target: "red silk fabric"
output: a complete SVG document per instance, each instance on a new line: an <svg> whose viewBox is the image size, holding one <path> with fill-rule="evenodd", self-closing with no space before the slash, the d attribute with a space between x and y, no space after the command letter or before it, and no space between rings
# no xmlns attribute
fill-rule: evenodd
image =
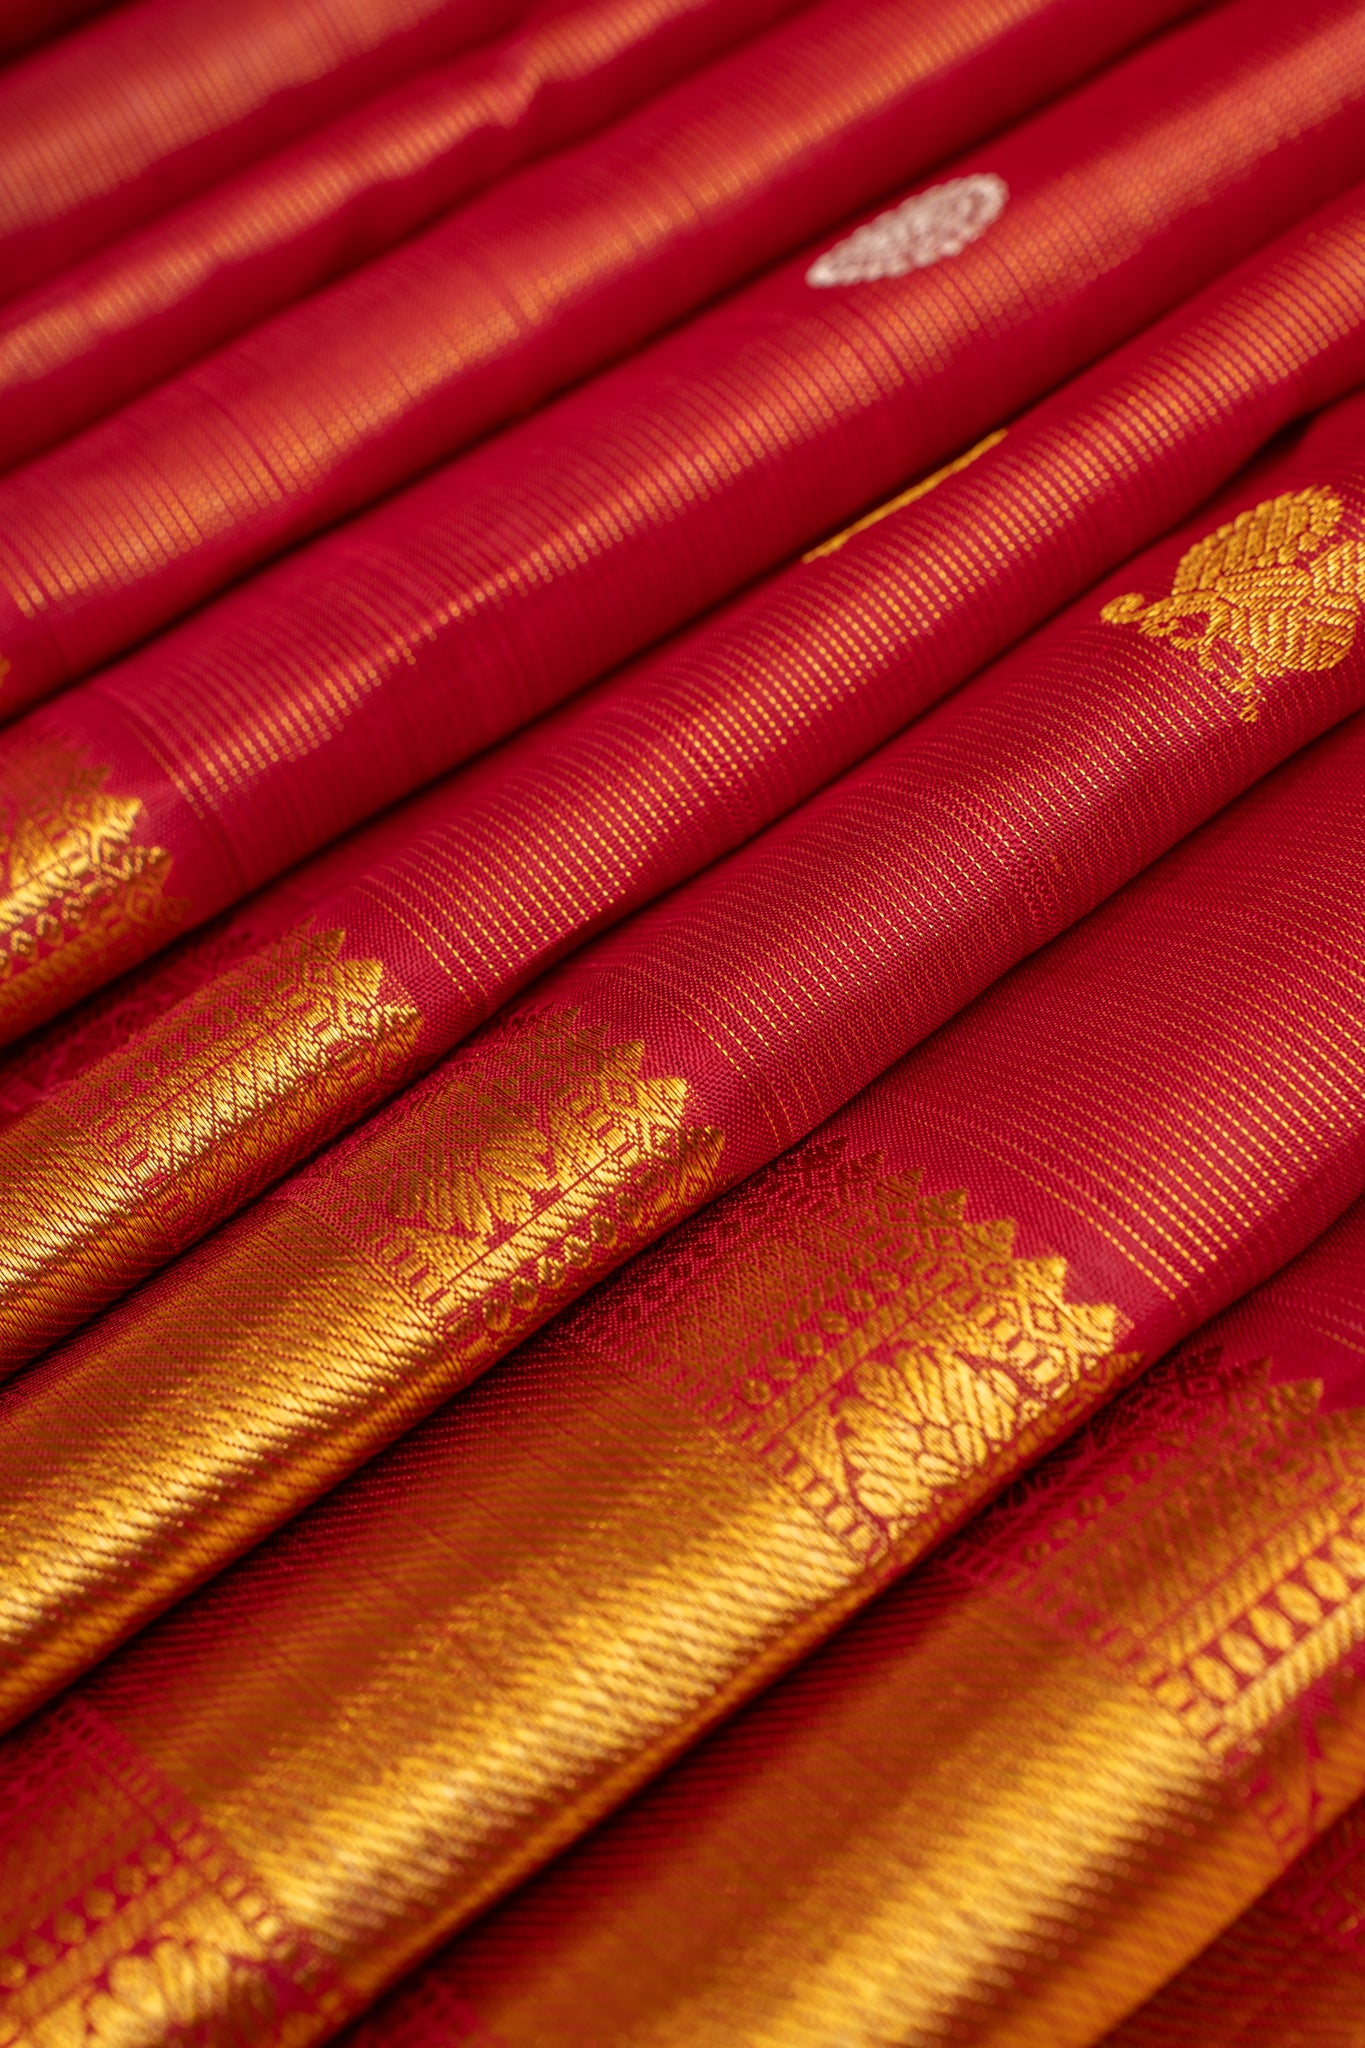
<svg viewBox="0 0 1365 2048"><path fill-rule="evenodd" d="M8 1642L7 1696L14 1714L375 1451L659 1230L659 1222L572 1232L573 1257L545 1252L561 1225L534 1221L511 1252L493 1230L494 1273L472 1324L460 1288L428 1287L428 1266L412 1252L409 1184L497 1186L520 1151L543 1148L546 1120L579 1114L526 1055L548 1013L607 1045L640 1047L721 1146L706 1178L682 1188L668 1221L802 1137L1031 950L1065 928L1287 754L1361 702L1365 646L1288 631L1288 661L1249 698L1207 650L1105 614L1138 590L1157 604L1195 552L1262 545L1288 506L1321 503L1339 535L1317 569L1328 580L1356 559L1365 498L1361 400L1324 415L1290 456L1256 471L1199 521L1108 582L952 701L756 841L574 955L419 1084L29 1375L2 1412L0 1476L35 1582L80 1586L17 1622ZM307 1341L334 1365L297 1362L281 1337L263 1388L232 1349L272 1301L308 1297ZM383 1289L388 1308L364 1311L377 1350L358 1366L351 1313L323 1276L313 1297L291 1246L302 1229L311 1266L340 1257ZM231 1485L201 1448L173 1487L146 1449L149 1418L169 1405L188 1439L230 1445ZM48 1494L41 1446L78 1433L85 1461L54 1521L29 1531L23 1497ZM1259 1278L1272 1254L1248 1226L1229 1245L1229 1294ZM612 1172L613 1149L587 1112L569 1186ZM71 1530L104 1526L94 1499L116 1473L124 1535L89 1548ZM425 990L423 932L407 917L404 986ZM1155 1316L1143 1348L1161 1349L1172 1335L1154 1304L1119 1296L1124 1314ZM420 1362L381 1336L412 1313L421 1318ZM306 1377L317 1416L297 1435L294 1373ZM1313 618L1313 571L1302 567L1275 601L1298 589ZM351 914L372 919L376 901L358 879ZM1306 1234L1319 1227L1307 1192L1299 1206ZM239 1266L250 1272L251 1301L240 1299ZM1231 628L1216 610L1210 646Z"/></svg>
<svg viewBox="0 0 1365 2048"><path fill-rule="evenodd" d="M587 134L795 7L795 0L542 0L513 34L408 79L0 308L0 468L9 467L82 427L300 297L375 255L524 161Z"/></svg>
<svg viewBox="0 0 1365 2048"><path fill-rule="evenodd" d="M1185 78L1137 123L1123 67L1014 133L990 153L1016 180L1010 205L988 231L953 259L905 277L825 292L805 283L806 262L782 271L429 480L260 576L131 659L28 717L0 740L0 799L11 835L46 832L53 750L101 781L109 800L137 813L132 844L169 862L171 886L152 929L123 915L116 879L96 907L120 937L87 945L76 968L40 972L53 923L15 943L5 1010L11 1037L131 963L181 925L201 920L420 783L488 745L849 514L862 509L1144 319L1302 200L1307 183L1336 180L1350 151L1324 152L1337 120L1270 146L1324 89L1314 67L1255 84L1256 47L1243 41L1228 73L1210 72L1195 25L1132 62ZM1206 141L1214 108L1237 140L1241 169L1210 196ZM1104 162L1120 152L1124 206ZM1022 159L1040 160L1028 193Z"/></svg>
<svg viewBox="0 0 1365 2048"><path fill-rule="evenodd" d="M0 297L15 296L135 226L399 78L508 28L525 10L526 0L249 0L229 11L202 4L202 0L133 0L17 63L0 76Z"/></svg>
<svg viewBox="0 0 1365 2048"><path fill-rule="evenodd" d="M971 465L821 556L798 565L450 781L312 862L88 1018L66 1019L12 1063L0 1108L46 1103L60 1119L60 1139L39 1142L30 1118L0 1140L0 1231L16 1247L35 1216L50 1229L33 1277L21 1278L14 1253L0 1269L0 1360L17 1366L251 1199L269 1182L456 1043L569 948L718 859L924 710L1001 646L1191 504L1304 404L1365 375L1365 198L1354 194L1303 225L1026 416ZM273 951L290 927L344 932L341 958L378 963L386 989L414 1003L422 1028L404 1075L358 1069L353 1082L187 1197L174 1174L138 1195L148 1224L117 1254L96 1231L63 1226L72 1123L86 1132L92 1158L122 1157L147 1103L139 1073L160 1088L182 1028L191 1043L217 1002L223 1058L241 1034L266 1040L304 991L272 968ZM990 686L1005 703L1043 661L1062 671L1062 647L1089 643L1096 600L1085 598L1040 646L1007 660ZM1268 761L1360 700L1350 665L1317 692L1308 723L1272 737ZM1355 408L1343 414L1328 472L1352 476ZM1155 587L1170 576L1171 543L1123 572ZM260 967L246 1015L238 985L253 959ZM997 761L1026 740L1029 725L992 744ZM235 1121L217 1139L225 1155L248 1127ZM1322 423L1311 447L1325 447L1335 430Z"/></svg>
<svg viewBox="0 0 1365 2048"><path fill-rule="evenodd" d="M737 1656L727 1703L780 1660L740 1544L721 1551L720 1579L688 1575L699 1532L680 1523L662 1645L647 1587L638 1640L600 1625L635 1574L636 1548L617 1540L603 1579L575 1583L577 1547L615 1499L612 1405L636 1382L680 1437L711 1416L714 1460L766 1456L762 1432L737 1425L764 1405L751 1375L766 1355L740 1321L733 1356L700 1358L692 1386L664 1335L738 1233L774 1244L833 1154L889 1174L915 1169L935 1194L966 1186L973 1215L1014 1220L996 1254L1065 1265L1068 1298L1119 1303L1124 1347L1149 1357L1304 1247L1365 1185L1365 1099L1360 1056L1364 725L1357 719L1283 768L898 1066L801 1152L749 1183L253 1558L171 1616L0 1752L8 1783L6 1840L27 1888L10 1924L36 1927L100 1872L110 1786L171 1822L150 1905L126 1916L127 1942L147 1917L173 1948L191 1924L176 1898L248 1896L281 1935L275 1954L302 2039L311 2039L507 1884L647 1773L721 1709L708 1689L685 1726L641 1726L633 1755L614 1731L650 1693L649 1657L707 1640L706 1614L755 1612ZM669 1873L686 1889L733 1781L819 1736L826 1708L912 1652L919 1594L899 1595L436 1967L446 1996L383 2012L370 2039L443 2040L457 2010L497 2042L579 2043L585 2036L580 1984L591 1991L595 2041L628 2041L630 2020L664 2028L678 1983L703 1991L730 1951L715 1929L733 1907L711 1871L682 1911ZM467 1753L442 1747L457 1700L496 1709L503 1682L511 1691L510 1750L559 1761L559 1801L519 1796L517 1768L499 1799L479 1797L479 1756L502 1750L476 1712ZM751 1927L821 1869L800 1840L799 1816L839 1814L789 1778L788 1836L750 1836ZM486 1590L492 1572L494 1606L467 1643L443 1620L436 1588L452 1577ZM603 1968L565 1955L615 1917L629 1928ZM498 1545L531 1543L544 1555L498 1594ZM871 1397L853 1380L826 1388L831 1413ZM579 1598L597 1611L596 1631L559 1633ZM895 1544L875 1550L859 1599L895 1564ZM53 1997L82 1982L81 1935ZM864 1246L869 1262L898 1256L883 1231ZM349 1845L343 1882L334 1879L338 1829ZM636 1504L643 1535L658 1505L647 1493ZM1229 1151L1221 1141L1231 1117L1247 1140ZM571 1490L556 1492L555 1441ZM100 1969L120 1951L101 1936Z"/></svg>
<svg viewBox="0 0 1365 2048"><path fill-rule="evenodd" d="M0 10L0 56L9 56L41 41L47 40L88 16L102 10L109 0L8 0Z"/></svg>
<svg viewBox="0 0 1365 2048"><path fill-rule="evenodd" d="M1064 1253L1072 1297L1122 1299L1134 1321L1124 1341L1149 1356L1276 1267L1355 1196L1357 1205L1292 1265L1207 1326L951 1547L376 2012L356 2048L434 2048L438 2042L569 2048L585 2025L602 2048L841 2038L860 2043L1044 2041L1080 2048L1217 1930L1247 1873L1227 1840L1249 1842L1251 1871L1281 1868L1365 1786L1365 1630L1326 1545L1359 1512L1365 1250L1359 855L1365 730L1359 718L1290 764L973 1007L831 1124L851 1155L922 1167L927 1187L967 1187L980 1216L1017 1216L1025 1247ZM328 1539L395 1555L397 1521L446 1456L468 1468L476 1430L515 1433L583 1346L608 1374L641 1355L636 1330L703 1275L730 1221L724 1209L674 1239L445 1417L355 1484L375 1523L333 1502L274 1551L320 1586ZM1181 1697L1181 1649L1197 1669L1209 1603L1225 1645L1245 1619L1237 1594L1294 1579L1306 1551L1311 1579L1272 1632L1281 1662L1247 1664L1279 1697L1209 1764L1210 1800L1144 1790L1150 1758L1097 1715L1089 1755L1122 1824L1096 1831L1075 1765L1088 1744L1081 1687L1053 1724L1037 1664L1081 1654L1113 1669L1158 1729ZM1342 2048L1350 2033L1257 2031L1292 2007L1236 2002L1248 1947L1217 1946L1113 2041L1170 2048L1286 2040ZM990 1640L958 1627L956 1661L938 1650L957 1610L984 1592L1024 1611L1036 1660L1030 1673L989 1665ZM234 1611L257 1626L246 1569L168 1623L178 1649ZM1297 1886L1299 1937L1359 1895L1348 1882L1331 1897L1340 1837ZM999 1736L1026 1790L1013 1812L976 1739L994 1685L1015 1728ZM137 1679L104 1681L132 1714L160 1688L152 1637L130 1657ZM838 1384L855 1476L866 1367ZM1048 1822L1093 1844L1054 1856ZM1104 1515L1128 1497L1127 1521L1104 1548ZM1191 1755L1219 1731L1190 1710ZM904 1880L920 1867L936 1896L929 1906ZM933 1921L922 1941L909 1921L912 1898ZM761 1402L753 1390L750 1442L762 1442ZM1334 1622L1320 1606L1334 1578L1341 1605ZM1221 1518L1234 1532L1224 1546L1203 1537ZM730 1199L754 1201L775 1168ZM1240 1520L1230 1483L1253 1496ZM936 1700L920 1676L935 1656ZM1033 1581L1051 1549L1061 1566ZM865 1932L878 1958L858 1966Z"/></svg>
<svg viewBox="0 0 1365 2048"><path fill-rule="evenodd" d="M1169 9L1170 0L1127 0L1103 13L1058 0L1074 27L1060 47L1041 34L1026 72L1017 36L986 36L979 63L957 61L983 20L973 0L928 20L917 0L871 0L853 12L828 0L612 130L493 189L413 242L288 311L0 484L0 648L10 665L3 697L13 711L116 654L282 547L353 511L614 356L978 133L980 80L987 120L1098 51L1095 29L1132 37ZM1291 36L1270 0L1239 0L1235 38L1195 23L958 167L1006 180L1012 199L977 245L924 275L943 281L929 342L945 411L932 449L903 440L902 463L947 453L963 385L981 374L987 336L961 330L963 286L991 326L991 360L1016 356L1023 332L1048 329L1046 382L1069 372L1364 170L1365 29L1345 0L1317 0ZM807 281L809 254L662 351L652 375L665 403L654 430L685 448L723 433L723 412L696 396L680 421L678 376L699 388L739 371L756 419L772 404L780 419L833 341L890 356L859 395L875 404L891 380L925 375L898 323L910 280L815 291ZM468 472L450 471L406 516L445 538L447 604L459 577L449 506L469 496ZM1096 180L1154 175L1150 222L1114 207L1110 192L1077 189L1090 163ZM1099 235L1061 291L1047 259L1053 235ZM1025 350L989 414L1036 395L1044 376ZM635 450L619 470L603 445L598 461L618 495L647 486ZM1225 126L1233 143L1208 189L1208 123ZM1259 169L1267 186L1253 201L1248 181ZM598 402L620 405L615 381ZM647 381L654 358L630 366Z"/></svg>

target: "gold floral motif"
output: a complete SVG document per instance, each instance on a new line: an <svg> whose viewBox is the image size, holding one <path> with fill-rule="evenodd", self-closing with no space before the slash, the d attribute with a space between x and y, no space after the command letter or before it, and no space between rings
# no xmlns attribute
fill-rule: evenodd
<svg viewBox="0 0 1365 2048"><path fill-rule="evenodd" d="M1250 723L1259 716L1262 682L1295 673L1324 671L1335 667L1350 653L1365 592L1365 545L1352 538L1327 546L1342 519L1343 505L1331 488L1310 487L1269 499L1240 514L1189 549L1177 567L1170 595L1147 602L1140 593L1127 593L1105 604L1100 615L1108 623L1131 626L1197 655L1199 666L1240 699L1239 716Z"/></svg>
<svg viewBox="0 0 1365 2048"><path fill-rule="evenodd" d="M714 1184L723 1134L688 1122L688 1085L680 1077L646 1077L642 1042L608 1043L602 1030L579 1027L573 1014L546 1012L527 1016L431 1082L361 1141L329 1183L312 1177L298 1191L307 1203L377 1259L387 1274L458 1345L537 1320L701 1202Z"/></svg>
<svg viewBox="0 0 1365 2048"><path fill-rule="evenodd" d="M343 958L344 933L304 926L261 948L188 996L0 1134L0 1365L19 1365L130 1285L327 1138L374 1106L409 1074L422 1020L409 1004L381 1000L382 962Z"/></svg>
<svg viewBox="0 0 1365 2048"><path fill-rule="evenodd" d="M75 751L54 741L30 739L6 758L7 790L11 815L0 849L4 864L3 893L0 897L0 1037L14 1036L142 958L182 923L186 906L165 893L172 862L167 850L135 842L134 835L144 810L140 799L107 794L108 770L84 765Z"/></svg>
<svg viewBox="0 0 1365 2048"><path fill-rule="evenodd" d="M20 1809L39 1804L51 1823L51 1848L26 1832L26 1882L9 1886L0 1905L0 2048L169 2048L209 2039L230 2048L313 2039L346 2016L346 1996L272 1899L181 1796L89 1710L73 1704L16 1739L4 1764Z"/></svg>
<svg viewBox="0 0 1365 2048"><path fill-rule="evenodd" d="M1097 1405L1140 1361L1117 1350L1118 1318L1113 1307L1068 1301L1064 1259L1014 1257L1012 1221L968 1221L962 1192L924 1197L916 1174L887 1175L877 1157L854 1162L831 1148L804 1161L805 1200L789 1190L759 1243L737 1239L688 1291L659 1347L675 1359L670 1377L785 1479L860 1558L912 1545L916 1555L1042 1442L1053 1440Z"/></svg>

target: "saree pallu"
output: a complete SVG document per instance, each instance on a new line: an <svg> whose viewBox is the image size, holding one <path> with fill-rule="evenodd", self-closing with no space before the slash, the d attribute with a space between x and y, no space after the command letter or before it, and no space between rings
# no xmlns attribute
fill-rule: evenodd
<svg viewBox="0 0 1365 2048"><path fill-rule="evenodd" d="M899 2048L1008 2042L1012 2048L1085 2048L1249 1902L1365 1785L1365 1208L1358 1206L1326 1240L1152 1373L947 1550L570 1858L471 1936L359 2031L355 2048L430 2048L456 2042L511 2048ZM1363 2031L1359 2002L1349 2031L1240 2030L1205 1957L1207 1999L1197 2028L1169 2033L1135 2021L1113 2043L1345 2047ZM1181 1146L1182 1164L1197 1173L1208 1156ZM1144 1143L1142 1102L1132 1098L1133 1137ZM1215 1113L1206 1117L1211 1145L1226 1135Z"/></svg>
<svg viewBox="0 0 1365 2048"><path fill-rule="evenodd" d="M1365 637L1359 641L1362 484L1328 463L1337 427L1360 432L1355 408L1266 480L1274 488L1154 557L1138 590L1126 571L1036 642L782 824L572 957L486 1026L442 1067L38 1367L0 1405L0 1581L12 1596L0 1615L0 1711L12 1719L342 1476L663 1230L806 1134L1006 969L1069 924L1352 702L1365 684ZM129 1119L130 1145L178 1143L173 1114ZM1208 632L1191 632L1193 603L1209 606ZM87 1189L76 1173L67 1199L79 1210Z"/></svg>
<svg viewBox="0 0 1365 2048"><path fill-rule="evenodd" d="M408 80L0 309L0 467L8 467L93 421L282 307L378 253L517 164L592 131L797 5L792 0L553 0L513 35Z"/></svg>
<svg viewBox="0 0 1365 2048"><path fill-rule="evenodd" d="M0 1365L20 1365L212 1227L454 1045L571 946L718 859L905 724L1014 635L1172 519L1310 397L1365 375L1365 193L1354 194L1304 225L977 451L975 460L914 491L679 641L288 879L146 983L20 1054L0 1098L48 1097L0 1137ZM1354 495L1365 483L1364 413L1352 403L1318 423L1296 465L1270 465L1224 509L1243 514L1304 476ZM1093 640L1095 604L1088 599L1043 644L1016 656L990 686L1001 702L1017 687L1018 757L1036 767L1032 671L1071 675ZM1301 721L1272 742L1281 755L1361 702L1355 667L1324 658ZM1210 516L1126 574L1161 590L1219 520ZM1135 637L1108 657L1141 672L1149 644ZM995 732L988 745L999 763L1014 745Z"/></svg>
<svg viewBox="0 0 1365 2048"><path fill-rule="evenodd" d="M526 0L248 0L229 11L204 5L202 0L145 0L118 8L0 73L0 297L13 296L386 85L509 27L526 11Z"/></svg>
<svg viewBox="0 0 1365 2048"><path fill-rule="evenodd" d="M1257 155L1295 96L1292 71L1267 82L1226 150L1193 113L1219 100L1207 79L1140 140L1117 141L1102 183L1055 169L1051 212L1014 202L966 249L912 275L813 289L801 269L780 274L387 504L275 566L145 650L0 735L0 815L8 841L0 913L0 1025L12 1039L392 801L496 740L889 490L1055 377L1067 357L1097 353L1106 337L1179 295L1184 269L1215 254L1235 203L1242 235L1255 240L1305 161L1297 143ZM1112 87L1103 81L1031 126L1101 117ZM1315 290L1330 335L1345 348L1327 282ZM1155 53L1173 63L1174 37Z"/></svg>
<svg viewBox="0 0 1365 2048"><path fill-rule="evenodd" d="M940 103L939 135L976 133L972 83L937 77L976 8L959 0L945 20L913 0L829 0L610 130L504 182L405 246L302 303L0 483L0 649L10 666L2 701L13 712L129 646L277 550L368 502L659 329L751 269L920 168L919 102ZM1178 30L953 166L951 173L830 248L810 251L597 389L573 412L612 502L660 495L659 461L729 468L732 433L752 464L763 440L850 439L837 473L859 496L825 504L798 544L969 437L1127 335L1365 171L1365 21L1351 0L1313 0L1291 25L1274 0L1230 0L1230 10ZM501 499L521 490L522 441L408 499L377 528L421 554L432 582L427 623L468 601L463 507L485 477ZM639 408L649 394L648 448L621 444L620 402ZM1135 34L1152 16L1154 0L1127 0L1103 17ZM877 416L882 463L868 476L856 446ZM756 571L786 552L769 532ZM479 567L506 580L516 556Z"/></svg>
<svg viewBox="0 0 1365 2048"><path fill-rule="evenodd" d="M1365 834L1365 722L1357 720L1293 761L938 1035L799 1151L737 1190L257 1554L160 1623L71 1696L0 1748L0 1837L13 1872L0 1923L15 1968L7 2037L45 2048L148 2009L200 2041L313 2039L589 1821L842 1616L1163 1347L1311 1240L1365 1183ZM615 2013L688 1932L734 1910L725 1874L669 1906L607 1965L601 1999L573 1999L567 2031L548 1995L521 2038L609 2047ZM637 1856L625 1886L602 1886L603 1911L648 1895L649 1863ZM535 1989L550 1936L519 1945L519 1980ZM746 1850L759 1863L786 1839L760 1826ZM798 1766L779 1786L802 1812L808 1780ZM25 1413L10 1395L0 1425L6 1445ZM916 1754L914 1714L888 1742ZM425 1187L458 1202L456 1184L434 1175Z"/></svg>

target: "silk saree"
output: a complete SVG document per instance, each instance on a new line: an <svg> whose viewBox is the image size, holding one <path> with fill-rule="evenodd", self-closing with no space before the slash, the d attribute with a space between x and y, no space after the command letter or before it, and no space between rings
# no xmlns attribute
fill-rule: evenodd
<svg viewBox="0 0 1365 2048"><path fill-rule="evenodd" d="M0 2048L228 2048L327 2041L524 2048L782 2048L1264 2041L1355 2048L1365 1505L1360 1376L1365 1187L1365 14L1350 4L905 0L256 1L234 21L174 0L124 0L81 20L15 9L0 118L0 825Z"/></svg>

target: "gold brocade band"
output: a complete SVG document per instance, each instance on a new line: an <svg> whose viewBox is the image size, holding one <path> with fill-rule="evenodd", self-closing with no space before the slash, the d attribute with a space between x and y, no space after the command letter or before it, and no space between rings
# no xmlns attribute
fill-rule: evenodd
<svg viewBox="0 0 1365 2048"><path fill-rule="evenodd" d="M409 1003L380 999L385 972L378 960L343 957L344 933L303 927L268 945L174 1007L154 1029L106 1058L61 1091L61 1101L38 1104L0 1140L0 1368L17 1367L83 1319L89 1305L164 1263L187 1220L220 1207L224 1188L231 1207L242 1206L277 1176L280 1158L304 1153L368 1111L411 1076L422 1019Z"/></svg>
<svg viewBox="0 0 1365 2048"><path fill-rule="evenodd" d="M0 1044L51 1016L170 938L186 921L188 905L166 894L172 863L168 852L137 837L145 811L140 798L107 794L108 770L87 764L76 751L40 737L12 744L7 760L11 817L0 821L4 874L0 898Z"/></svg>
<svg viewBox="0 0 1365 2048"><path fill-rule="evenodd" d="M1358 1791L1365 1773L1365 1689L1349 1663L1365 1632L1365 1409L1320 1411L1314 1383L1278 1385L1250 1367L1183 1433L1176 1403L1144 1456L1106 1465L1018 1538L1007 1503L919 1580L901 1589L584 1848L448 1954L440 1981L507 2048L581 2048L587 2012L594 2038L639 2048L807 2048L814 2041L1064 2048L1091 2043L1247 1905ZM404 2038L391 2012L372 2038Z"/></svg>
<svg viewBox="0 0 1365 2048"><path fill-rule="evenodd" d="M103 1918L84 1973L70 1945L13 1986L12 2022L35 2048L74 2048L93 1989L147 1995L147 1975L179 1984L184 2026L210 2012L225 2039L224 1945L234 1955L234 2000L257 2017L253 2043L305 2040L326 2029L319 2015L286 2023L251 1942L228 1943L220 1930L238 1895L204 1879L206 1859L267 1902L276 1933L353 1994L371 1995L434 1939L507 1889L867 1598L878 1573L917 1555L1027 1458L1040 1435L1091 1409L1137 1361L1113 1349L1114 1311L1067 1301L1063 1261L1013 1256L1011 1224L968 1220L960 1198L922 1196L915 1179L815 1144L730 1198L643 1262L637 1278L584 1305L263 1553L179 1609L79 1696L17 1737L9 1761L64 1740L78 1756L44 1802L65 1843L100 1845L131 1830L124 1785L135 1768L159 1789L146 1809L183 1811L205 1842L190 1883L175 1845L123 1906L122 1948ZM21 1902L0 1904L0 1950L18 1954L77 1873L46 1851L45 1875ZM128 1838L120 1853L146 1864L145 1844Z"/></svg>
<svg viewBox="0 0 1365 2048"><path fill-rule="evenodd" d="M640 1045L615 1045L554 1012L524 1016L359 1134L318 1193L302 1180L222 1233L15 1390L0 1448L0 1722L15 1720L196 1578L214 1571L391 1439L616 1264L704 1200L715 1180L721 1135L691 1122L685 1083L642 1075Z"/></svg>

